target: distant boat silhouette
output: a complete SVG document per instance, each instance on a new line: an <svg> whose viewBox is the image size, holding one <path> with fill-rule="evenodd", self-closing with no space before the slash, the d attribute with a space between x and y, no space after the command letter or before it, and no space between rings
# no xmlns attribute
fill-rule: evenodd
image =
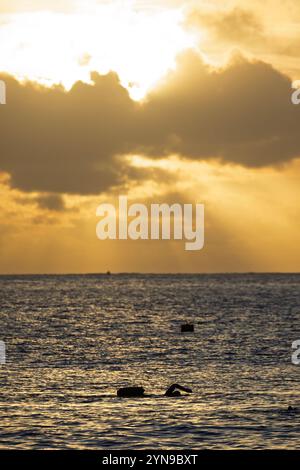
<svg viewBox="0 0 300 470"><path fill-rule="evenodd" d="M181 332L194 332L194 325L192 324L185 324L181 325Z"/></svg>

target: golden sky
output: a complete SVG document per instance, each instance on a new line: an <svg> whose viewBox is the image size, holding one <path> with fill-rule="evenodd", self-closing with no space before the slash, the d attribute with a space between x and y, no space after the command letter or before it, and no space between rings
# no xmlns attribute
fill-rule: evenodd
<svg viewBox="0 0 300 470"><path fill-rule="evenodd" d="M7 104L0 107L0 184L1 190L0 273L34 273L123 271L168 272L299 271L300 261L299 235L300 107L291 104L291 82L300 78L300 4L298 0L181 1L173 0L138 1L54 0L0 0L0 77L7 85ZM99 241L96 237L96 208L102 202L115 202L119 194L128 195L130 201L147 203L178 202L204 203L206 208L205 248L198 252L186 252L182 241Z"/></svg>

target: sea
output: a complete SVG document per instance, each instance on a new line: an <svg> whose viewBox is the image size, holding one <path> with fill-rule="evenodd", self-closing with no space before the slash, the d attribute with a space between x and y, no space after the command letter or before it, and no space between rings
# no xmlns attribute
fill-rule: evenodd
<svg viewBox="0 0 300 470"><path fill-rule="evenodd" d="M0 276L0 339L6 346L6 362L0 366L0 449L92 449L104 450L271 449L300 449L300 366L292 363L292 343L300 339L300 274L244 274L154 275L148 274L35 275ZM144 386L146 395L142 398L117 398L118 387L131 386ZM164 397L165 390L174 382L193 389L193 393L172 398ZM194 332L181 333L181 324L194 324Z"/></svg>

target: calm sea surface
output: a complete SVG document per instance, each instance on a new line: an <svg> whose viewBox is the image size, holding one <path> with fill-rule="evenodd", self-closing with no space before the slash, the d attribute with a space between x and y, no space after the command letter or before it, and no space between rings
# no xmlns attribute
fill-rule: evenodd
<svg viewBox="0 0 300 470"><path fill-rule="evenodd" d="M170 275L4 276L0 277L0 340L5 341L7 349L7 364L0 367L0 449L184 449L281 448L300 449L300 412L286 412L287 405L300 406L300 367L291 364L292 342L300 338L300 275ZM116 388L127 385L142 385L151 396L138 399L116 398ZM186 397L166 398L162 396L166 388L174 382L191 387L194 393ZM195 333L180 334L180 325L187 320L195 323Z"/></svg>

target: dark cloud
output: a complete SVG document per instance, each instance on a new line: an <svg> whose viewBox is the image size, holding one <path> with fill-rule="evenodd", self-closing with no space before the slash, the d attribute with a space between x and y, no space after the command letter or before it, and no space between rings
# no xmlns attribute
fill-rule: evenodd
<svg viewBox="0 0 300 470"><path fill-rule="evenodd" d="M13 199L17 204L26 205L35 205L42 209L57 212L69 211L71 209L67 209L64 199L62 195L57 193L49 194L45 194L41 193L36 196L29 194L29 195L21 193L23 195L18 195Z"/></svg>
<svg viewBox="0 0 300 470"><path fill-rule="evenodd" d="M299 133L300 115L300 108L291 104L291 80L263 62L248 62L242 58L238 58L228 68L220 70L212 70L193 53L186 54L180 57L177 70L169 75L165 83L150 96L142 114L144 119L139 122L140 132L136 135L142 135L141 151L154 155L176 153L188 158L201 159L217 157L224 161L233 162L248 166L263 166L281 163L300 155L300 137Z"/></svg>
<svg viewBox="0 0 300 470"><path fill-rule="evenodd" d="M118 77L114 74L102 76L93 73L94 85L87 85L77 82L68 94L62 88L45 89L30 83L22 85L12 78L4 77L7 87L7 105L0 108L0 137L1 143L0 168L11 175L11 185L26 191L93 194L102 192L119 185L125 180L125 172L118 155L126 153L129 147L126 142L133 119L133 114L136 104L130 99L126 90L119 85Z"/></svg>
<svg viewBox="0 0 300 470"><path fill-rule="evenodd" d="M199 56L192 52L187 52L179 58L177 70L170 73L142 104L132 101L114 73L103 76L92 74L93 84L76 83L68 94L61 88L46 89L29 83L23 85L10 77L1 77L7 82L7 105L0 107L0 170L10 174L10 185L29 192L95 194L117 188L133 180L147 178L147 169L139 170L131 168L124 156L130 153L138 153L153 158L177 154L185 158L200 159L217 158L225 162L233 162L247 166L264 166L284 163L300 155L300 106L291 105L291 80L263 62L249 62L239 56L226 68L217 71L204 64Z"/></svg>
<svg viewBox="0 0 300 470"><path fill-rule="evenodd" d="M35 198L35 202L37 203L40 208L58 212L64 211L65 210L65 206L64 202L63 197L58 194L52 194L48 195L39 195L39 196Z"/></svg>

